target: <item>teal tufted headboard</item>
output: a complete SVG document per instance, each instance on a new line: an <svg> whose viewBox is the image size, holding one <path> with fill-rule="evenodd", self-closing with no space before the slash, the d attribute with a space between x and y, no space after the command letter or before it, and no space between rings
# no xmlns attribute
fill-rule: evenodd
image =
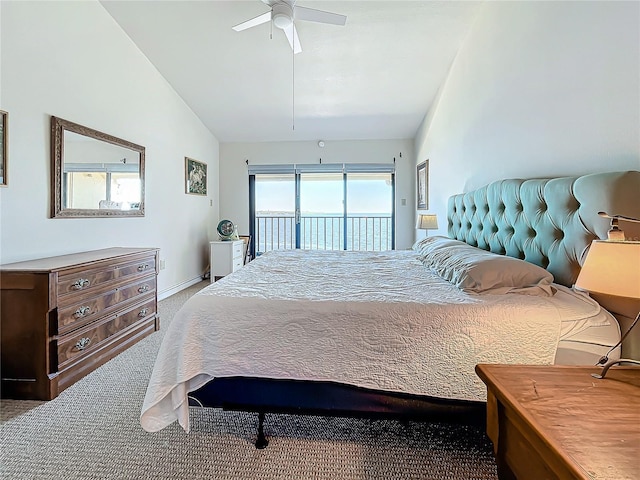
<svg viewBox="0 0 640 480"><path fill-rule="evenodd" d="M627 171L592 174L579 177L522 180L518 179L496 181L474 191L450 197L448 205L448 236L486 250L522 259L545 268L553 274L556 282L570 287L574 284L589 246L595 238L606 238L610 221L597 215L597 211L640 218L640 171ZM627 237L638 237L637 224L620 221L620 226L627 233Z"/></svg>

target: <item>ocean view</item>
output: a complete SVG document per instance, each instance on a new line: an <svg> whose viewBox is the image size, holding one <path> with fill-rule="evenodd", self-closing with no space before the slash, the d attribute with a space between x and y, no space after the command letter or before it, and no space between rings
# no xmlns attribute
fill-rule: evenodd
<svg viewBox="0 0 640 480"><path fill-rule="evenodd" d="M392 249L392 220L390 214L372 213L366 214L348 215L346 221L346 250L354 250L379 251ZM305 249L336 250L344 249L344 236L345 222L342 215L332 214L312 213L314 214L302 214L300 220L300 248ZM293 213L279 212L258 212L256 216L255 240L256 252L262 253L274 249L288 249L295 248L295 225Z"/></svg>

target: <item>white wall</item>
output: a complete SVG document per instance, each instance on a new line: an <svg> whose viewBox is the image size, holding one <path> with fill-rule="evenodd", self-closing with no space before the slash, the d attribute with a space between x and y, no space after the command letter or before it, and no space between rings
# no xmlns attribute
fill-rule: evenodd
<svg viewBox="0 0 640 480"><path fill-rule="evenodd" d="M416 163L430 158L430 205L440 218L446 219L446 203L449 195L474 189L496 179L578 175L603 171L640 169L640 2L485 2L452 67L436 104L425 119L415 138ZM446 234L446 222L442 221L440 231L431 233Z"/></svg>
<svg viewBox="0 0 640 480"><path fill-rule="evenodd" d="M249 212L247 158L250 164L292 164L319 163L321 157L323 163L392 163L396 158L396 249L408 248L412 244L415 221L415 171L413 145L412 140L362 140L360 141L327 141L324 148L320 148L316 142L303 141L299 142L231 143L221 143L220 148L220 217L229 219L238 225L239 232L246 234L249 230ZM402 205L402 199L406 199L406 205Z"/></svg>
<svg viewBox="0 0 640 480"><path fill-rule="evenodd" d="M159 290L161 295L198 279L208 261L208 239L218 215L218 142L98 2L59 2L1 2L1 109L9 111L9 186L0 190L0 259L2 263L114 246L159 247L167 266L159 275ZM50 219L50 115L61 117L146 147L146 214L144 218L74 219ZM208 163L209 174L208 197L185 195L184 160L185 155Z"/></svg>

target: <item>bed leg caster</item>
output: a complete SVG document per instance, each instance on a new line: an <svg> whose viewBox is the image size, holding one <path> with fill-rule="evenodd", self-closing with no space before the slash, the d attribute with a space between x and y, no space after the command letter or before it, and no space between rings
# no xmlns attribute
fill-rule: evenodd
<svg viewBox="0 0 640 480"><path fill-rule="evenodd" d="M265 412L259 412L259 417L258 434L255 446L258 449L264 449L269 443L264 434L264 424Z"/></svg>

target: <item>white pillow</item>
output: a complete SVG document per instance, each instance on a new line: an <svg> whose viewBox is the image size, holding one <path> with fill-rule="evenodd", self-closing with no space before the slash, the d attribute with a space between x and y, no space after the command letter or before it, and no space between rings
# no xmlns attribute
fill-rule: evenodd
<svg viewBox="0 0 640 480"><path fill-rule="evenodd" d="M440 236L432 236L418 241L414 244L412 248L419 253L421 253L424 251L429 251L446 247L460 244L467 245L460 241L446 237Z"/></svg>
<svg viewBox="0 0 640 480"><path fill-rule="evenodd" d="M469 245L459 241L443 237L431 237L419 245L419 258L428 267L445 279L449 281L465 292L474 293L494 294L515 293L542 296L553 296L556 290L552 285L554 279L551 273L538 266L513 257L495 254Z"/></svg>

